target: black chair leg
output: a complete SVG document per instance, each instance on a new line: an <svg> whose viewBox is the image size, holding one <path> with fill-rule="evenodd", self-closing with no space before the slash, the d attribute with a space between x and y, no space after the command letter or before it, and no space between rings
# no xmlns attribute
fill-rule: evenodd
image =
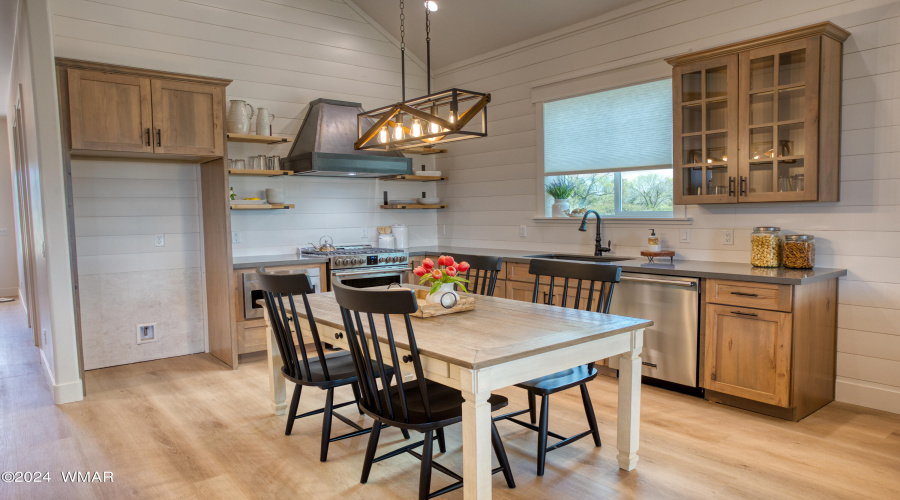
<svg viewBox="0 0 900 500"><path fill-rule="evenodd" d="M355 400L357 404L357 408L360 415L363 415L363 411L360 405L361 396L360 391L358 386L356 383L352 384L351 385Z"/></svg>
<svg viewBox="0 0 900 500"><path fill-rule="evenodd" d="M601 441L596 420L595 414L586 384L582 384L580 387L583 402L586 415L596 447L601 447Z"/></svg>
<svg viewBox="0 0 900 500"><path fill-rule="evenodd" d="M407 429L401 429L401 432L405 439L408 440L409 440L411 436L410 435Z"/></svg>
<svg viewBox="0 0 900 500"><path fill-rule="evenodd" d="M301 393L302 387L301 385L297 384L294 389L291 401L287 415L287 420L286 424L285 435L290 435L295 421L296 420L297 410Z"/></svg>
<svg viewBox="0 0 900 500"><path fill-rule="evenodd" d="M494 451L502 468L505 479L509 488L514 488L516 487L507 456L498 431L494 422L492 420L492 443Z"/></svg>
<svg viewBox="0 0 900 500"><path fill-rule="evenodd" d="M545 468L547 445L549 409L549 395L542 395L541 404L539 427L537 450L537 476L543 476Z"/></svg>
<svg viewBox="0 0 900 500"><path fill-rule="evenodd" d="M441 428L436 430L437 437L439 446L440 453L446 453L446 445L444 433L444 429Z"/></svg>
<svg viewBox="0 0 900 500"><path fill-rule="evenodd" d="M419 494L418 496L419 500L428 500L430 493L430 486L432 467L433 443L433 431L426 431L423 445L420 475Z"/></svg>
<svg viewBox="0 0 900 500"><path fill-rule="evenodd" d="M321 442L320 462L324 462L327 460L327 456L330 440L333 406L333 399L334 389L331 388L327 390L326 402L324 410L323 424Z"/></svg>
<svg viewBox="0 0 900 500"><path fill-rule="evenodd" d="M375 421L372 427L365 455L361 478L361 483L366 484L371 469L382 427L381 422Z"/></svg>
<svg viewBox="0 0 900 500"><path fill-rule="evenodd" d="M536 424L537 420L536 402L536 398L533 392L528 392L528 401L529 405L530 417L531 424Z"/></svg>

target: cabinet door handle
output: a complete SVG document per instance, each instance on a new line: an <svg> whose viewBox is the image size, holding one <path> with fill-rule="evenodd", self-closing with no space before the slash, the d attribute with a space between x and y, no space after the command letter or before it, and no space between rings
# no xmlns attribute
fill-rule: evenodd
<svg viewBox="0 0 900 500"><path fill-rule="evenodd" d="M746 196L746 177L742 176L740 178L740 195L741 197Z"/></svg>
<svg viewBox="0 0 900 500"><path fill-rule="evenodd" d="M729 176L729 196L732 196L731 197L735 196L735 179L732 175L730 178Z"/></svg>
<svg viewBox="0 0 900 500"><path fill-rule="evenodd" d="M758 297L758 294L754 293L738 292L733 291L731 294L740 296L753 297Z"/></svg>
<svg viewBox="0 0 900 500"><path fill-rule="evenodd" d="M343 334L342 332L338 332L334 334L335 339L339 339L343 338Z"/></svg>
<svg viewBox="0 0 900 500"><path fill-rule="evenodd" d="M148 128L146 128L146 144L147 146L151 146L151 130L148 126Z"/></svg>
<svg viewBox="0 0 900 500"><path fill-rule="evenodd" d="M732 314L753 317L758 317L758 314L739 311L731 311Z"/></svg>
<svg viewBox="0 0 900 500"><path fill-rule="evenodd" d="M161 146L161 129L157 129L156 131L157 139L157 146Z"/></svg>

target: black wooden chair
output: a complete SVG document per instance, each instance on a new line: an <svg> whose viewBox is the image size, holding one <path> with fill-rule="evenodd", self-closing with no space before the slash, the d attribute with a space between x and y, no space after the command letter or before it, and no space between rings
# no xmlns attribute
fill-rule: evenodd
<svg viewBox="0 0 900 500"><path fill-rule="evenodd" d="M537 476L543 476L545 468L546 453L572 443L590 434L598 448L601 444L596 420L586 383L598 376L594 362L521 383L516 386L528 390L529 409L518 411L495 417L495 421L508 420L538 432L537 459ZM544 296L544 303L552 305L557 278L562 279L562 292L559 305L566 308L570 295L569 280L577 280L572 307L579 310L584 303L584 310L608 313L614 287L621 279L621 267L611 265L565 261L534 259L530 261L529 272L535 275L532 303L539 303L540 276L549 276L549 289ZM567 438L548 430L549 396L553 394L576 386L580 388L584 408L590 430ZM541 396L540 419L536 422L536 396ZM530 424L513 417L530 412ZM551 446L547 446L548 436L561 440ZM589 282L589 289L582 296L583 282Z"/></svg>
<svg viewBox="0 0 900 500"><path fill-rule="evenodd" d="M326 462L329 443L369 433L372 428L364 429L356 423L333 410L358 403L359 397L356 373L350 353L345 351L325 354L306 294L314 292L306 274L275 274L266 272L265 267L259 267L257 271L271 325L283 362L282 375L295 385L287 416L285 435L291 435L294 420L324 413L320 455L321 462ZM320 409L296 415L303 386L312 386L327 391L325 407ZM305 343L296 309L295 296L301 296L317 357L309 357L304 347ZM334 388L351 386L355 400L334 405ZM331 438L332 417L336 417L357 431ZM299 349L295 345L291 324L295 325ZM384 375L389 378L393 376L393 371L389 369ZM408 432L404 431L404 436L408 438Z"/></svg>
<svg viewBox="0 0 900 500"><path fill-rule="evenodd" d="M469 281L464 285L469 293L491 296L493 296L496 283L502 263L502 257L480 256L474 255L452 254L456 263L466 261L470 266L463 277Z"/></svg>
<svg viewBox="0 0 900 500"><path fill-rule="evenodd" d="M461 421L463 398L459 391L424 378L423 368L409 315L417 310L418 306L414 292L408 289L360 289L334 283L333 290L341 311L349 345L360 384L362 410L375 420L365 455L361 483L366 483L373 463L407 452L421 460L419 491L419 499L431 498L461 488L463 477L433 461L433 441L437 438L441 452L446 451L443 435L443 428ZM389 452L379 457L375 456L381 429L385 425L422 432L426 435L422 441ZM402 363L410 363L415 379L404 383L399 375L395 384L385 375L392 368L395 373L400 374L401 363L396 346L392 321L390 315L396 315L393 320L404 325L410 353L402 358ZM492 445L500 464L492 473L502 471L509 487L514 488L515 484L505 451L496 428L492 421ZM455 483L431 493L430 488L432 467L455 479ZM493 411L508 405L506 397L493 395L488 400ZM385 359L378 347L383 344L389 349L390 359ZM421 455L412 449L423 445ZM381 389L377 386L380 378Z"/></svg>

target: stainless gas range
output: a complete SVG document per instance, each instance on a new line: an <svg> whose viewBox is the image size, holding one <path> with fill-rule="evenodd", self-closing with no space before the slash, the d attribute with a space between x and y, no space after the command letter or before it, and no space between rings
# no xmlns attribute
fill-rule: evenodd
<svg viewBox="0 0 900 500"><path fill-rule="evenodd" d="M394 283L401 283L405 273L410 270L408 252L392 249L376 248L369 245L339 246L334 250L327 252L317 250L310 248L300 248L300 254L306 256L328 257L328 288L330 291L332 280L338 279L346 285L358 288L387 285Z"/></svg>

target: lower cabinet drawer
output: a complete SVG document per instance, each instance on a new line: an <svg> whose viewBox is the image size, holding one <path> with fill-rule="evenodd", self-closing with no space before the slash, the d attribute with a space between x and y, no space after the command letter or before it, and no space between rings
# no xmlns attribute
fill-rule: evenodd
<svg viewBox="0 0 900 500"><path fill-rule="evenodd" d="M238 350L239 354L243 354L261 351L265 351L267 347L266 342L267 326L245 328L243 324L238 323Z"/></svg>
<svg viewBox="0 0 900 500"><path fill-rule="evenodd" d="M707 302L712 303L790 312L792 305L792 285L784 285L710 279L707 283Z"/></svg>

